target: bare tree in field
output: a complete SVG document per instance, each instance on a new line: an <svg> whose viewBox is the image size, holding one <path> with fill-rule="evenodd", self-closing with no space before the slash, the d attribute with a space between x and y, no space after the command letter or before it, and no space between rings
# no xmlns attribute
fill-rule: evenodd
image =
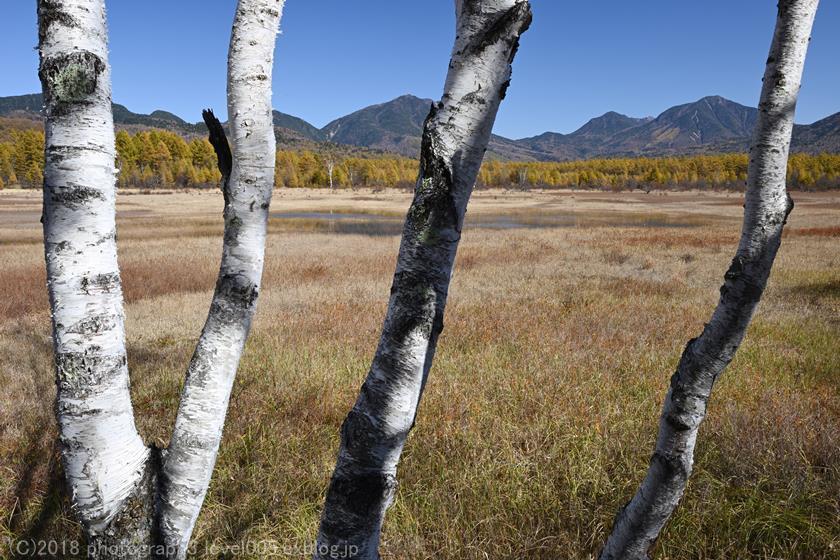
<svg viewBox="0 0 840 560"><path fill-rule="evenodd" d="M764 76L758 119L751 144L743 226L739 246L720 290L721 297L712 317L699 337L691 340L685 348L664 403L656 446L646 477L635 496L617 515L612 532L600 556L601 560L646 559L660 532L674 510L684 491L692 469L694 449L699 426L705 416L709 398L715 381L735 355L766 285L781 240L783 227L794 205L786 191L786 172L795 108L812 27L819 0L779 0L778 17Z"/></svg>
<svg viewBox="0 0 840 560"><path fill-rule="evenodd" d="M327 153L325 161L325 166L327 170L328 178L328 182L330 191L334 190L334 172L336 164L336 157L331 151Z"/></svg>
<svg viewBox="0 0 840 560"><path fill-rule="evenodd" d="M452 269L468 203L498 109L510 82L511 66L521 36L532 20L528 0L456 0L456 37L442 99L432 107L424 125L419 174L413 200L406 219L385 322L373 362L355 405L343 423L337 464L328 491L318 536L316 558L329 558L331 553L349 553L360 559L377 559L382 521L396 489L396 467L407 436L414 423L417 409L443 326L443 316Z"/></svg>
<svg viewBox="0 0 840 560"><path fill-rule="evenodd" d="M61 455L73 507L86 532L95 558L183 558L213 470L233 381L255 309L262 270L268 211L273 185L275 145L271 114L271 81L275 38L284 0L238 0L228 60L228 94L233 146L232 155L217 119L205 114L224 174L225 226L222 262L208 318L190 365L169 450L146 447L136 429L130 397L125 343L123 302L117 258L115 219L115 146L104 0L38 0L40 70L45 102L46 138L43 217L48 285L52 313Z"/></svg>

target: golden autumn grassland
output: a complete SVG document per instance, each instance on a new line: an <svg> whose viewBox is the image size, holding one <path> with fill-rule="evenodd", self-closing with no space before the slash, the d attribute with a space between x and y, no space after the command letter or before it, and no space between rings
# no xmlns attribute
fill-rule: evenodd
<svg viewBox="0 0 840 560"><path fill-rule="evenodd" d="M618 508L630 498L648 465L663 397L682 349L709 318L738 239L742 199L739 194L480 191L473 198L468 221L457 260L444 331L417 423L401 461L399 494L384 526L385 558L450 560L588 558L597 553ZM266 558L256 551L235 556L233 546L248 541L303 557L316 532L321 503L334 462L340 423L354 401L374 351L384 314L399 241L395 231L411 199L405 192L277 191L268 241L265 276L255 324L234 389L217 467L194 537L197 558ZM767 291L741 350L718 384L700 435L694 472L686 495L658 544L656 558L840 558L840 193L794 193L796 204ZM63 490L53 414L54 392L38 192L0 191L0 539L78 539L79 533ZM119 196L119 249L125 296L133 399L139 430L150 443L167 444L186 367L208 308L220 256L222 196L215 192ZM330 212L373 214L381 218L320 216Z"/></svg>

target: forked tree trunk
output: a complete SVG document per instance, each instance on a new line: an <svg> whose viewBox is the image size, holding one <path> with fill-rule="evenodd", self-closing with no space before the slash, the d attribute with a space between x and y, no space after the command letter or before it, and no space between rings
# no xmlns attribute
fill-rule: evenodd
<svg viewBox="0 0 840 560"><path fill-rule="evenodd" d="M617 515L612 532L600 556L601 560L646 559L660 532L682 496L692 469L694 449L699 426L705 416L708 401L715 381L735 355L766 285L781 240L783 227L794 204L786 192L786 171L796 102L809 40L818 0L779 0L778 18L763 81L758 118L751 145L743 227L737 252L725 277L718 306L701 335L688 343L674 375L663 407L656 446L646 477L633 499Z"/></svg>
<svg viewBox="0 0 840 560"><path fill-rule="evenodd" d="M442 99L433 105L424 125L419 176L414 197L406 219L383 332L369 372L356 403L343 424L337 464L327 494L314 557L328 559L340 553L356 559L377 559L382 521L396 489L396 468L406 437L412 427L443 323L443 317L452 268L467 206L501 100L505 97L520 36L528 27L532 17L527 0L456 0L456 38Z"/></svg>
<svg viewBox="0 0 840 560"><path fill-rule="evenodd" d="M254 310L262 268L268 207L273 184L274 140L271 116L271 80L274 42L284 0L239 0L229 56L229 109L234 137L233 165L223 159L223 135L215 141L225 178L225 231L222 264L209 316L190 367L169 453L147 448L136 430L130 397L125 345L123 304L117 258L115 220L115 151L104 0L38 0L40 70L45 102L46 132L43 215L48 286L52 313L57 389L57 410L63 463L74 510L86 530L91 558L183 558L212 472L232 382Z"/></svg>

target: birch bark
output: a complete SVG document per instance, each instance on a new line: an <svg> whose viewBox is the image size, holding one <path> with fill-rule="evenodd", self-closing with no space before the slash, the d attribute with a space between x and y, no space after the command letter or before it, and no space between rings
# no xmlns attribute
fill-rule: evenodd
<svg viewBox="0 0 840 560"><path fill-rule="evenodd" d="M161 528L165 544L176 551L177 559L184 556L213 472L233 382L255 310L262 275L268 214L273 187L276 148L272 116L271 89L275 43L284 0L239 0L230 43L228 66L228 109L233 148L232 170L223 182L225 230L221 265L209 314L189 367L172 438L163 465Z"/></svg>
<svg viewBox="0 0 840 560"><path fill-rule="evenodd" d="M600 556L601 560L624 559L646 559L660 532L680 500L691 472L698 429L706 414L707 404L715 381L735 355L766 285L781 240L783 227L794 203L786 192L786 171L796 102L818 0L779 0L778 17L764 76L759 108L759 116L751 144L743 226L738 248L720 291L721 297L711 319L699 337L691 340L685 348L664 403L656 446L646 477L635 496L617 515L612 532Z"/></svg>
<svg viewBox="0 0 840 560"><path fill-rule="evenodd" d="M239 0L230 45L228 72L229 112L234 145L232 163L226 140L217 120L211 130L225 179L225 231L221 266L210 312L188 372L169 451L147 448L136 431L130 397L125 345L123 302L116 253L115 206L115 151L104 0L38 0L40 73L44 93L46 121L44 216L45 253L51 306L58 391L57 408L63 461L73 506L86 529L92 558L183 558L212 474L233 380L255 310L263 263L268 212L274 178L275 144L271 112L271 85L274 45L284 0Z"/></svg>
<svg viewBox="0 0 840 560"><path fill-rule="evenodd" d="M46 134L43 211L46 267L51 308L57 389L56 413L59 426L62 462L75 511L93 540L101 538L129 499L139 491L152 455L136 431L130 397L124 333L124 313L115 237L115 148L104 0L42 0L38 2L40 75L45 100Z"/></svg>
<svg viewBox="0 0 840 560"><path fill-rule="evenodd" d="M442 99L432 107L424 125L419 176L405 225L382 335L369 372L356 403L343 424L337 464L326 497L314 558L331 558L338 554L360 559L377 559L381 525L396 488L396 467L407 436L414 423L420 400L443 325L443 317L451 273L467 206L501 100L505 97L519 38L532 21L528 0L456 0L456 37Z"/></svg>

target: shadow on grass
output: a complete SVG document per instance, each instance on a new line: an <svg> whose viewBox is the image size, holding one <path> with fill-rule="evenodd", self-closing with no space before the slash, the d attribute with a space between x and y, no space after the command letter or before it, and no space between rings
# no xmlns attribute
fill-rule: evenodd
<svg viewBox="0 0 840 560"><path fill-rule="evenodd" d="M835 298L840 299L840 280L837 279L824 282L809 283L796 286L791 289L793 292L802 294L814 298Z"/></svg>
<svg viewBox="0 0 840 560"><path fill-rule="evenodd" d="M33 332L21 329L9 334L18 338L29 348L28 359L21 364L34 383L39 402L33 403L34 415L26 417L25 436L20 439L12 455L19 458L11 493L13 505L7 528L15 543L25 542L30 546L20 549L14 546L8 551L12 558L31 558L36 551L32 547L49 541L66 542L78 538L78 527L70 512L69 498L66 492L52 413L54 393L52 372L50 368L52 350L50 340Z"/></svg>
<svg viewBox="0 0 840 560"><path fill-rule="evenodd" d="M48 473L46 477L47 492L37 505L31 504L34 487L30 473L35 471L34 465L27 462L36 464L43 459L40 452L40 446L37 442L29 449L34 453L26 458L28 467L19 481L16 490L16 497L20 506L13 513L9 527L17 542L38 543L45 543L51 540L62 542L77 538L76 534L66 534L60 527L74 524L71 517L68 498L63 480L63 474L56 446L52 448L47 459L48 463ZM26 549L29 553L21 554L21 550L12 550L13 558L32 558L32 550Z"/></svg>

